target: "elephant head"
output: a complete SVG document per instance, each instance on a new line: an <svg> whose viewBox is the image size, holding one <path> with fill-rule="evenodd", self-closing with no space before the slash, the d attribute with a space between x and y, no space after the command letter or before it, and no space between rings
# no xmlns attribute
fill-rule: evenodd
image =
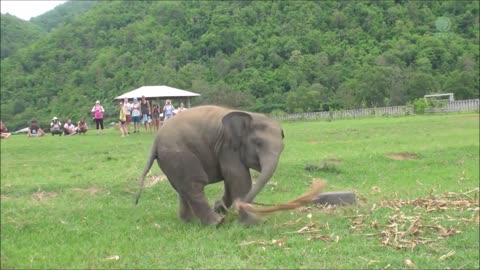
<svg viewBox="0 0 480 270"><path fill-rule="evenodd" d="M250 203L272 177L278 165L280 155L283 150L284 146L283 140L284 136L283 130L277 122L263 115L238 111L234 111L227 114L222 120L224 132L225 142L232 151L238 154L242 163L247 167L261 172L256 183L242 199L242 201Z"/></svg>

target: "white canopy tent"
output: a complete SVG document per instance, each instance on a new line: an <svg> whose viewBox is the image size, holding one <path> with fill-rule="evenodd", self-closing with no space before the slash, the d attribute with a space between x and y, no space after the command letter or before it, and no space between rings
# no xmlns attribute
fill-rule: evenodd
<svg viewBox="0 0 480 270"><path fill-rule="evenodd" d="M189 108L190 106L190 98L193 97L200 96L200 94L195 93L175 88L163 85L159 86L143 86L119 96L114 99L117 100L122 100L125 98L131 99L136 98L140 99L143 95L147 99L151 100L152 99L156 99L158 104L160 99L173 99L186 98L187 102L186 107Z"/></svg>

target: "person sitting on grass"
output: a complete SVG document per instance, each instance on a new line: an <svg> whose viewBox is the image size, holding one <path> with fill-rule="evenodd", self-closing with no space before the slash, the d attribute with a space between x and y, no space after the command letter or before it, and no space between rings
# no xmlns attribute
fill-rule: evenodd
<svg viewBox="0 0 480 270"><path fill-rule="evenodd" d="M60 136L63 134L62 125L58 118L55 115L52 120L50 124L50 130L53 137L56 133L57 134Z"/></svg>
<svg viewBox="0 0 480 270"><path fill-rule="evenodd" d="M77 124L77 128L76 132L79 134L86 134L86 133L88 129L87 122L86 124L85 118L81 118L78 122Z"/></svg>
<svg viewBox="0 0 480 270"><path fill-rule="evenodd" d="M72 124L72 120L69 118L63 127L64 131L64 134L67 136L71 136L76 134L76 130L75 125Z"/></svg>
<svg viewBox="0 0 480 270"><path fill-rule="evenodd" d="M33 119L31 122L31 125L29 126L27 136L30 137L39 137L44 136L45 133L44 132L39 126L37 120Z"/></svg>
<svg viewBox="0 0 480 270"><path fill-rule="evenodd" d="M5 139L11 136L11 133L8 133L8 129L7 128L3 123L3 122L0 121L0 133L1 139Z"/></svg>

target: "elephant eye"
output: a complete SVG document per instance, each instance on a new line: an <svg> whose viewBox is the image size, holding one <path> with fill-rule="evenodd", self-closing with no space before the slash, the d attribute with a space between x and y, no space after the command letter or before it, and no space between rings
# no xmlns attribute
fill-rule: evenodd
<svg viewBox="0 0 480 270"><path fill-rule="evenodd" d="M256 138L252 140L254 141L253 142L257 147L261 147L263 143L262 142L260 139Z"/></svg>

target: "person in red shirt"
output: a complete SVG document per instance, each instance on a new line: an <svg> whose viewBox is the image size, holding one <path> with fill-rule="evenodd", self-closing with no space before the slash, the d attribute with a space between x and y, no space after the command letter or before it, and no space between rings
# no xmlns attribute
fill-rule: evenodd
<svg viewBox="0 0 480 270"><path fill-rule="evenodd" d="M5 139L11 136L11 133L8 133L8 129L7 128L3 123L3 122L0 121L0 133L1 139Z"/></svg>

